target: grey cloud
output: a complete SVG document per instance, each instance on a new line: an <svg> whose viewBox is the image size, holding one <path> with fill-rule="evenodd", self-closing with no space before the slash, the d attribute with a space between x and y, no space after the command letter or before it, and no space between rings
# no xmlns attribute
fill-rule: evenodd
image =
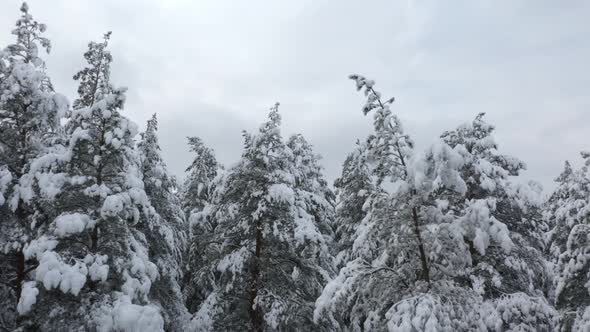
<svg viewBox="0 0 590 332"><path fill-rule="evenodd" d="M478 112L486 112L488 120L497 126L497 138L502 151L522 158L530 166L524 177L537 179L550 188L565 159L578 159L579 150L588 149L588 131L590 120L589 75L590 42L586 37L590 32L586 14L590 5L581 1L562 2L525 0L516 2L479 1L475 2L405 1L338 1L316 0L276 2L257 0L245 2L176 0L172 1L102 1L30 0L31 11L38 19L48 23L54 49L47 61L49 71L58 90L73 99L76 85L70 78L83 63L82 54L89 40L97 40L106 30L112 30L113 78L116 84L129 86L126 113L143 127L146 119L154 112L159 113L161 143L170 169L179 177L190 160L185 137L191 135L200 136L215 149L221 161L231 163L239 158L242 145L241 129L255 130L275 100L280 100L286 135L302 132L324 157L323 163L330 181L338 176L342 162L358 137L363 138L370 132L371 118L360 114L363 98L346 78L349 73L360 73L377 81L377 87L384 95L397 97L394 108L421 148L435 140L444 131L471 120ZM17 17L20 0L0 2L0 20L6 28L0 34L0 45L11 41L10 27Z"/></svg>

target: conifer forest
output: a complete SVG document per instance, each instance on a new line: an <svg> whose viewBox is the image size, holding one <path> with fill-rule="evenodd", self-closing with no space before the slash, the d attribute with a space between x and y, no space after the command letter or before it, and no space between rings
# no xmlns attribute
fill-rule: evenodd
<svg viewBox="0 0 590 332"><path fill-rule="evenodd" d="M36 19L34 6L14 7L14 21L0 22L3 33L11 33L12 43L0 46L0 331L89 331L93 332L208 331L497 331L590 331L590 151L571 156L572 163L560 159L563 169L549 190L534 181L519 181L519 175L527 166L518 156L509 155L495 139L495 125L475 109L472 116L433 136L436 143L418 148L398 111L402 106L384 87L360 73L348 75L350 91L360 102L349 109L364 114L372 132L352 145L335 182L327 180L320 156L302 134L283 134L280 103L268 105L266 119L253 131L244 131L242 152L230 166L219 161L214 150L197 131L183 143L193 158L182 178L172 175L162 156L157 113L141 126L125 115L127 90L110 77L118 55L110 51L111 31L88 43L83 55L84 67L70 69L78 91L56 91L47 70L46 59L53 45L46 35L47 26Z"/></svg>

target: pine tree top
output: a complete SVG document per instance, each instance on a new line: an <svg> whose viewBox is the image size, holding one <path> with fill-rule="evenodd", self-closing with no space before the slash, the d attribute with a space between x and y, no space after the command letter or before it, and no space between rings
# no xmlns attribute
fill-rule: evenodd
<svg viewBox="0 0 590 332"><path fill-rule="evenodd" d="M106 95L114 90L110 82L110 65L113 59L111 53L107 49L111 34L111 31L104 34L102 42L90 42L88 45L88 50L84 53L84 57L87 61L88 65L73 76L74 80L80 81L78 92L79 98L74 101L74 108L90 107L102 96Z"/></svg>
<svg viewBox="0 0 590 332"><path fill-rule="evenodd" d="M48 53L51 51L51 41L42 35L47 29L46 25L35 20L29 12L29 8L26 2L23 3L20 9L21 13L21 17L17 21L15 27L12 31L12 34L16 36L17 40L15 44L12 44L7 47L8 52L13 56L19 58L27 63L32 63L36 66L40 67L44 67L44 62L39 56L39 46Z"/></svg>

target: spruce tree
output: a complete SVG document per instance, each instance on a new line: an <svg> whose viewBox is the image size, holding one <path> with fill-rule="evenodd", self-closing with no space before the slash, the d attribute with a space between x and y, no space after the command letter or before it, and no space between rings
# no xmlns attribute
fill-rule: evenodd
<svg viewBox="0 0 590 332"><path fill-rule="evenodd" d="M214 192L215 181L219 180L223 171L222 167L217 161L213 150L205 145L199 137L188 137L189 150L196 154L190 166L186 169L187 175L181 194L181 198L183 210L189 223L189 232L190 242L186 254L187 260L183 266L184 282L183 282L185 302L189 312L193 313L197 311L200 304L204 300L211 289L211 283L205 282L206 278L198 282L193 279L204 277L198 270L205 265L204 258L213 250L210 241L214 227L209 219L199 222L200 215L210 208L211 196Z"/></svg>
<svg viewBox="0 0 590 332"><path fill-rule="evenodd" d="M209 201L209 188L213 180L221 169L221 165L216 160L214 151L205 145L203 141L198 137L188 137L188 143L190 151L194 153L195 156L190 166L186 169L187 177L184 186L182 196L182 203L185 214L189 217L192 212L196 213L201 211Z"/></svg>
<svg viewBox="0 0 590 332"><path fill-rule="evenodd" d="M485 122L481 113L472 122L442 135L442 140L462 156L462 164L458 169L467 189L463 195L447 198L449 209L457 209L461 214L455 223L461 228L464 242L469 250L470 264L466 274L471 281L471 287L482 296L486 304L492 305L496 311L505 310L501 315L503 328L544 329L549 330L554 328L553 321L556 314L546 298L550 289L551 272L547 267L543 252L545 245L544 233L549 229L541 216L541 186L533 182L520 184L512 179L527 167L523 162L514 157L499 153L498 148L493 136L495 127Z"/></svg>
<svg viewBox="0 0 590 332"><path fill-rule="evenodd" d="M181 288L182 276L182 269L188 238L188 228L180 204L179 198L176 194L177 188L175 179L168 173L166 164L161 157L157 134L158 125L155 113L147 123L146 131L141 134L141 139L138 146L141 162L141 169L146 193L157 214L154 218L150 218L138 225L145 236L149 249L150 259L156 264L161 276L154 282L150 289L150 299L158 303L165 314L166 330L175 331L183 330L188 313L184 304L184 299Z"/></svg>
<svg viewBox="0 0 590 332"><path fill-rule="evenodd" d="M320 164L322 156L313 152L313 147L305 138L302 134L296 134L289 137L286 144L291 154L290 159L294 174L294 187L298 195L302 199L300 208L306 211L314 221L321 233L327 236L326 242L331 243L333 239L332 230L334 222L334 214L335 196L332 190L328 186L328 184L323 175L323 168Z"/></svg>
<svg viewBox="0 0 590 332"><path fill-rule="evenodd" d="M551 330L555 313L545 299L547 273L541 253L542 248L538 201L534 199L534 187L514 185L509 179L524 167L517 159L498 154L491 134L493 127L482 121L482 114L473 123L444 134L441 140L421 154L413 152L413 145L402 129L399 119L391 114L388 106L391 102L382 102L371 81L354 74L357 86L364 89L368 99L364 112L375 110L374 133L367 141L372 173L378 187L367 203L367 215L357 227L351 252L357 257L341 269L339 275L327 285L317 302L314 318L318 321L330 322L335 329L368 330L447 330L532 329Z"/></svg>
<svg viewBox="0 0 590 332"><path fill-rule="evenodd" d="M334 227L335 231L334 246L335 244L335 256L338 267L341 268L355 258L352 249L357 229L367 214L365 203L369 197L375 194L375 184L373 180L367 159L366 145L358 142L355 150L348 155L343 165L342 173L340 178L336 179L334 186L337 190L338 197L336 206Z"/></svg>
<svg viewBox="0 0 590 332"><path fill-rule="evenodd" d="M59 120L68 108L67 99L53 90L50 80L45 71L45 65L40 53L50 51L50 41L43 36L47 26L36 21L30 13L28 5L24 2L20 8L21 14L12 33L17 41L0 51L0 266L2 281L0 285L0 304L3 309L0 315L0 320L9 330L16 323L17 305L23 292L24 282L38 263L33 259L28 259L23 252L24 247L33 238L44 231L44 226L47 221L46 214L35 200L34 175L30 171L31 162L41 154L52 142L59 131Z"/></svg>
<svg viewBox="0 0 590 332"><path fill-rule="evenodd" d="M91 42L84 56L89 65L73 77L80 82L79 95L66 125L64 146L57 145L35 161L32 168L40 174L38 184L41 191L53 193L42 202L53 207L47 232L33 240L25 249L25 257L39 260L34 279L26 283L18 310L23 316L23 328L46 330L97 330L101 331L142 329L163 331L164 323L160 308L150 302L151 286L160 276L157 265L151 262L148 239L143 231L145 223L153 223L157 215L146 194L141 172L141 161L133 139L137 133L137 126L122 115L126 89L113 87L110 82L110 65L112 58L107 48L110 33L106 33L101 43Z"/></svg>
<svg viewBox="0 0 590 332"><path fill-rule="evenodd" d="M301 330L318 330L312 320L313 303L330 275L331 263L328 247L330 236L327 232L329 226L319 209L328 199L318 190L316 194L309 189L322 189L314 162L301 153L295 154L283 141L279 130L280 118L277 105L270 111L269 118L256 135L245 134L245 149L240 162L232 168L217 183L213 197L213 206L200 215L196 222L207 222L214 227L209 243L216 250L205 258L205 264L196 275L195 281L205 283L202 288L211 288L192 321L194 330L237 330L244 329L256 331ZM297 136L291 141L294 148L308 150ZM308 163L308 168L297 169L295 159L301 164Z"/></svg>
<svg viewBox="0 0 590 332"><path fill-rule="evenodd" d="M574 169L569 162L565 163L564 170L556 180L558 185L545 206L545 218L553 227L549 233L548 254L555 267L554 292L553 296L555 305L561 316L559 331L582 331L590 327L590 294L588 290L590 267L589 259L590 217L590 153L583 152L584 165L579 169Z"/></svg>

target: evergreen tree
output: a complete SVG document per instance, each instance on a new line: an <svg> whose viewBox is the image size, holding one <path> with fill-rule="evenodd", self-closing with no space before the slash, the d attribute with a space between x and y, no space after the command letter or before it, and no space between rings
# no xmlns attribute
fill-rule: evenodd
<svg viewBox="0 0 590 332"><path fill-rule="evenodd" d="M341 268L354 258L352 249L356 231L367 214L365 207L365 203L369 197L375 194L375 186L367 160L366 145L357 141L357 147L352 153L348 155L344 163L341 177L337 179L334 184L338 194L338 202L336 206L335 221L335 236L334 240L336 256L336 262L339 268Z"/></svg>
<svg viewBox="0 0 590 332"><path fill-rule="evenodd" d="M164 323L160 308L150 302L151 285L161 276L157 266L150 260L148 237L141 231L158 216L144 191L141 170L141 161L133 140L137 132L136 126L121 114L125 99L125 88L113 88L109 80L110 65L112 58L107 48L110 32L101 43L91 42L84 56L89 65L73 77L80 82L79 95L65 129L65 141L63 146L56 145L47 153L36 160L31 168L38 173L40 193L46 192L44 203L53 207L47 232L31 241L25 249L25 257L39 260L34 279L26 283L18 310L24 317L22 326L29 329L52 330L93 330L106 331L117 330L128 331L140 329L162 332Z"/></svg>
<svg viewBox="0 0 590 332"><path fill-rule="evenodd" d="M413 142L405 132L398 117L391 112L390 105L394 99L382 101L380 93L374 90L374 82L357 75L351 75L359 90L363 89L368 102L362 107L364 115L374 110L374 130L361 148L367 149L358 155L364 169L367 184L375 184L375 188L369 192L363 203L366 214L349 233L354 235L349 241L352 245L346 254L353 259L341 268L339 275L328 284L316 302L316 309L314 315L315 322L329 322L335 330L359 330L384 329L386 322L384 315L392 304L400 300L412 290L422 290L430 286L430 268L426 248L423 241L425 230L420 212L422 195L414 185L412 169L410 162L414 156Z"/></svg>
<svg viewBox="0 0 590 332"><path fill-rule="evenodd" d="M196 153L191 165L185 170L188 174L184 185L182 198L183 210L188 217L193 212L200 212L209 201L209 188L213 180L221 169L221 165L217 161L213 150L205 145L203 141L198 137L188 137L188 144L191 152Z"/></svg>
<svg viewBox="0 0 590 332"><path fill-rule="evenodd" d="M545 218L553 227L549 234L549 243L548 248L549 256L555 267L554 294L554 302L562 317L560 325L560 331L582 331L590 328L590 294L588 290L590 267L589 259L590 219L590 153L584 152L582 156L584 160L583 166L579 169L574 170L569 162L566 162L564 170L556 180L558 185L545 207Z"/></svg>
<svg viewBox="0 0 590 332"><path fill-rule="evenodd" d="M141 134L141 140L138 146L141 159L141 167L146 193L157 214L155 218L148 219L140 225L149 246L149 255L160 271L160 277L152 285L150 291L150 298L160 303L160 307L165 314L166 330L175 331L182 331L187 313L181 288L183 260L188 240L186 223L176 191L176 180L168 174L166 165L161 157L157 134L157 119L155 113L152 118L148 120L146 131Z"/></svg>
<svg viewBox="0 0 590 332"><path fill-rule="evenodd" d="M510 180L526 167L524 163L516 158L498 153L498 148L493 137L494 127L484 121L483 113L478 115L471 124L464 125L453 131L442 134L443 141L462 155L462 166L458 168L466 187L465 193L457 197L449 197L448 202L449 209L453 208L463 212L458 219L458 224L462 229L463 240L469 249L470 267L466 272L471 282L471 287L496 309L511 312L511 316L502 315L502 328L553 329L553 323L556 313L546 300L549 291L551 275L542 253L545 246L544 233L549 229L541 214L541 186L535 183L519 184Z"/></svg>
<svg viewBox="0 0 590 332"><path fill-rule="evenodd" d="M16 36L16 42L0 51L0 266L2 282L0 284L0 304L3 309L0 314L0 323L8 329L14 328L17 304L20 300L24 281L37 264L34 260L27 259L23 252L25 245L37 234L43 232L43 226L46 221L45 213L34 199L35 192L33 184L34 174L30 174L30 165L33 159L39 156L52 141L59 130L59 120L68 108L67 100L61 95L54 92L45 70L45 65L40 55L41 50L50 51L50 41L43 36L47 26L36 21L29 12L28 4L23 3L20 9L21 15L12 34Z"/></svg>
<svg viewBox="0 0 590 332"><path fill-rule="evenodd" d="M493 127L483 122L480 114L472 124L444 134L442 140L421 154L414 153L408 136L403 133L399 119L391 114L387 103L380 102L380 94L373 89L373 82L354 74L358 87L364 88L369 101L363 111L375 109L375 133L367 142L372 174L377 180L378 190L367 203L367 215L357 228L352 248L355 259L342 268L338 277L330 282L316 303L315 321L328 321L337 329L366 330L485 330L552 329L554 313L543 296L547 273L541 254L540 230L536 228L539 221L534 192L530 187L513 185L509 178L524 166L520 161L497 153L491 134Z"/></svg>
<svg viewBox="0 0 590 332"><path fill-rule="evenodd" d="M490 226L499 228L486 230L477 217L467 214L461 222L465 229L464 240L468 244L473 266L488 279L492 277L490 268L495 269L502 268L492 274L502 279L501 286L490 280L486 281L486 293L492 297L516 291L533 292L537 290L547 290L546 284L548 276L542 254L544 243L543 233L548 229L542 218L540 212L541 201L540 196L540 186L535 183L523 184L514 184L510 178L518 175L521 170L525 169L525 164L514 157L499 154L493 136L494 127L485 122L481 113L471 124L461 126L457 130L443 133L443 141L462 155L462 166L458 169L466 186L465 194L457 197L449 197L449 206L466 212L489 213ZM480 232L489 232L493 237L486 236ZM493 246L494 239L501 246ZM507 261L513 261L509 264L502 264Z"/></svg>
<svg viewBox="0 0 590 332"><path fill-rule="evenodd" d="M214 227L208 219L198 223L199 216L210 207L211 195L214 191L213 187L217 177L221 175L223 169L216 159L213 150L205 145L199 137L188 137L190 151L196 154L190 166L186 169L187 175L182 194L182 204L184 212L190 223L190 244L186 255L188 258L186 263L183 267L184 272L184 290L185 302L189 311L193 313L197 311L200 304L204 300L211 289L211 283L204 282L196 282L192 279L202 277L199 272L200 268L205 265L203 259L213 250L210 241Z"/></svg>
<svg viewBox="0 0 590 332"><path fill-rule="evenodd" d="M321 233L328 236L327 241L328 243L332 242L332 227L334 223L334 207L335 196L332 190L328 186L328 184L323 175L323 167L320 165L321 155L314 153L313 148L301 134L296 134L289 137L286 145L290 151L291 156L290 159L293 170L294 178L294 187L297 192L297 196L301 197L300 208L306 211L315 222Z"/></svg>
<svg viewBox="0 0 590 332"><path fill-rule="evenodd" d="M194 282L204 284L197 287L211 290L200 306L193 319L193 330L237 330L244 329L257 331L296 330L318 330L312 321L313 302L329 277L332 262L328 250L329 233L322 233L330 228L321 208L330 198L320 196L322 186L315 161L308 159L309 148L300 137L294 137L290 144L300 152L294 153L282 140L279 127L278 103L270 112L269 119L260 129L257 135L245 135L245 150L239 164L229 170L222 180L217 181L212 206L201 213L195 222L206 222L214 227L209 243L216 250L204 258L205 264L195 275ZM308 167L296 169L296 159L300 166L307 163ZM318 192L309 191L314 187Z"/></svg>

